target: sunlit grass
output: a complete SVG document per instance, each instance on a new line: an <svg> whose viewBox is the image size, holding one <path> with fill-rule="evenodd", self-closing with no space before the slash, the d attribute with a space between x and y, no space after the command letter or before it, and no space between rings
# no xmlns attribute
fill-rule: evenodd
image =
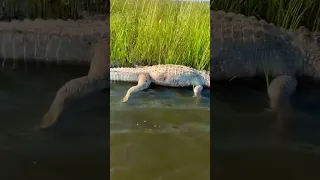
<svg viewBox="0 0 320 180"><path fill-rule="evenodd" d="M209 3L181 2L177 2L166 0L111 0L110 34L111 40L110 44L111 58L111 62L118 62L122 66L126 66L134 64L139 65L166 64L180 64L190 66L202 70L210 70L210 22Z"/></svg>

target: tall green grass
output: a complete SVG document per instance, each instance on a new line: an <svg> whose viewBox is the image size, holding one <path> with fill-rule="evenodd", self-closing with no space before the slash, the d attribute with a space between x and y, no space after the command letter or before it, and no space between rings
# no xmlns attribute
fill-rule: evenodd
<svg viewBox="0 0 320 180"><path fill-rule="evenodd" d="M180 2L175 2L167 0L111 0L110 19L110 39L111 62L116 63L122 66L141 65L166 64L178 64L190 66L202 70L210 70L210 16L209 9L210 3Z"/></svg>
<svg viewBox="0 0 320 180"><path fill-rule="evenodd" d="M301 26L305 26L313 31L320 30L320 0L211 0L211 9L216 10L222 10L230 12L239 13L249 16L255 16L259 18L263 19L270 23L273 23L281 27L294 30Z"/></svg>
<svg viewBox="0 0 320 180"><path fill-rule="evenodd" d="M54 18L69 19L67 18L76 19L81 18L81 12L78 12L84 10L89 12L102 13L108 13L108 8L106 2L110 2L110 0L0 0L0 15L2 16L6 15L14 19L21 19L28 18L32 19L39 18Z"/></svg>

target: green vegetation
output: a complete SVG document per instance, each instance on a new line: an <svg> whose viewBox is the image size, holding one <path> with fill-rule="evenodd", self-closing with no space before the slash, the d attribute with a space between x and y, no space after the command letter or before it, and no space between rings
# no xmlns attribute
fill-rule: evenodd
<svg viewBox="0 0 320 180"><path fill-rule="evenodd" d="M55 18L68 19L66 18L76 19L81 17L81 12L78 10L84 10L89 12L102 13L107 13L108 7L106 7L106 2L109 2L109 0L49 0L0 0L0 5L4 7L4 11L0 10L0 14L3 19L3 16L7 16L11 17L15 19L21 19L28 18L32 19L37 18Z"/></svg>
<svg viewBox="0 0 320 180"><path fill-rule="evenodd" d="M270 23L273 23L281 27L289 29L296 29L300 26L305 26L313 31L320 30L320 0L211 0L211 9L216 10L223 10L229 12L240 13L249 16L255 16L259 18L263 19Z"/></svg>
<svg viewBox="0 0 320 180"><path fill-rule="evenodd" d="M180 64L190 66L202 70L210 70L210 22L209 3L189 2L176 2L168 0L111 0L110 35L111 40L110 44L111 58L112 63L116 62L123 66L141 65L164 64Z"/></svg>

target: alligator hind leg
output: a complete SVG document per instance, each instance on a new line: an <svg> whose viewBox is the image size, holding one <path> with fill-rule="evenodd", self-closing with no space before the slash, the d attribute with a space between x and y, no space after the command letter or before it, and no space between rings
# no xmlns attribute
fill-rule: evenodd
<svg viewBox="0 0 320 180"><path fill-rule="evenodd" d="M58 91L53 101L49 110L43 118L42 124L39 128L45 128L53 124L58 119L60 115L66 107L68 105L74 100L85 96L91 93L100 91L109 87L109 81L108 83L109 77L109 45L108 40L103 39L96 43L94 49L94 53L90 64L90 68L87 76L82 77L71 80L62 86Z"/></svg>
<svg viewBox="0 0 320 180"><path fill-rule="evenodd" d="M294 77L286 75L281 75L272 80L272 81L268 88L268 91L270 107L269 111L271 111L275 112L277 117L275 121L272 125L271 133L270 135L272 144L276 147L280 147L285 143L284 139L285 131L286 127L290 121L294 115L294 112L291 105L290 100L292 94L296 89L297 84L297 80Z"/></svg>
<svg viewBox="0 0 320 180"><path fill-rule="evenodd" d="M138 78L138 83L137 85L132 87L127 91L126 95L123 99L122 102L124 102L128 101L129 98L132 94L142 90L146 89L150 86L151 82L151 79L149 75L145 74L140 74Z"/></svg>
<svg viewBox="0 0 320 180"><path fill-rule="evenodd" d="M268 93L270 101L270 106L271 110L277 110L275 111L287 109L286 110L292 109L291 108L290 99L293 92L296 90L297 82L296 78L286 75L281 75L272 80L271 84L268 88Z"/></svg>
<svg viewBox="0 0 320 180"><path fill-rule="evenodd" d="M270 100L270 105L271 111L276 111L274 112L278 113L281 118L292 119L297 118L304 119L304 120L308 119L312 120L314 118L313 117L306 113L295 110L292 106L290 100L292 94L296 89L297 85L297 81L294 77L286 75L283 75L278 77L273 80L268 88L268 93Z"/></svg>
<svg viewBox="0 0 320 180"><path fill-rule="evenodd" d="M42 123L40 127L41 128L45 128L52 125L53 123L57 121L57 120L61 114L70 103L74 100L85 96L90 93L92 93L96 91L100 91L108 87L108 83L106 77L92 78L87 77L89 76L85 76L79 78L73 79L68 82L60 88L55 97L47 113L44 115Z"/></svg>
<svg viewBox="0 0 320 180"><path fill-rule="evenodd" d="M199 85L195 86L193 90L194 92L194 97L198 97L202 91L203 90L203 86L202 85Z"/></svg>

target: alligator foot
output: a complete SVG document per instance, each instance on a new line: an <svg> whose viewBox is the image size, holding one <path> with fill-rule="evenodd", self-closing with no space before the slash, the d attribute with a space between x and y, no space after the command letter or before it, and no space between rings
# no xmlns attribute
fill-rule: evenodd
<svg viewBox="0 0 320 180"><path fill-rule="evenodd" d="M126 95L123 99L122 101L123 103L128 101L129 97Z"/></svg>
<svg viewBox="0 0 320 180"><path fill-rule="evenodd" d="M272 112L278 113L282 118L284 117L288 119L292 119L296 118L301 119L313 119L313 117L308 114L294 110L290 102L290 97L292 93L296 90L297 83L296 79L290 76L284 75L278 77L273 80L268 88L268 93L270 100L270 108L266 109L267 111Z"/></svg>
<svg viewBox="0 0 320 180"><path fill-rule="evenodd" d="M101 91L109 87L108 79L109 71L109 40L103 40L103 39L95 44L94 49L94 53L90 64L90 68L87 76L84 76L79 78L73 79L64 84L58 91L55 97L49 110L45 115L41 126L45 128L50 126L57 121L60 115L66 107L68 103L69 104L76 99L83 97L89 94L94 92Z"/></svg>
<svg viewBox="0 0 320 180"><path fill-rule="evenodd" d="M202 91L203 90L203 86L202 85L198 85L196 86L195 86L193 90L194 92L194 96L192 97L198 97Z"/></svg>
<svg viewBox="0 0 320 180"><path fill-rule="evenodd" d="M151 79L149 75L147 74L140 74L138 78L140 79L138 79L138 83L137 85L130 88L127 92L125 96L122 101L123 102L127 102L129 98L132 94L142 90L146 89L150 86L151 82Z"/></svg>
<svg viewBox="0 0 320 180"><path fill-rule="evenodd" d="M277 118L274 123L273 123L271 128L272 128L270 136L273 147L280 148L283 146L284 142L284 135L287 124L293 118L291 118L294 113L293 112L290 101L291 95L296 89L297 84L297 80L293 77L286 75L281 75L272 80L272 81L268 88L268 94L270 101L270 107L266 110L269 112L275 113L275 114Z"/></svg>
<svg viewBox="0 0 320 180"><path fill-rule="evenodd" d="M94 77L92 77L85 76L79 78L73 79L68 82L60 88L56 95L54 100L49 110L43 118L43 121L41 126L45 127L45 128L50 126L54 123L56 122L60 115L69 104L76 99L83 97L91 93L98 91L100 91L108 87L108 84L105 76L92 78Z"/></svg>
<svg viewBox="0 0 320 180"><path fill-rule="evenodd" d="M281 75L272 80L272 81L268 88L268 93L270 101L270 108L275 110L279 110L285 108L290 108L290 97L295 90L296 90L297 82L296 78L286 75Z"/></svg>
<svg viewBox="0 0 320 180"><path fill-rule="evenodd" d="M41 124L38 128L40 129L44 129L50 126L55 123L57 119L51 111L47 112L44 116Z"/></svg>

